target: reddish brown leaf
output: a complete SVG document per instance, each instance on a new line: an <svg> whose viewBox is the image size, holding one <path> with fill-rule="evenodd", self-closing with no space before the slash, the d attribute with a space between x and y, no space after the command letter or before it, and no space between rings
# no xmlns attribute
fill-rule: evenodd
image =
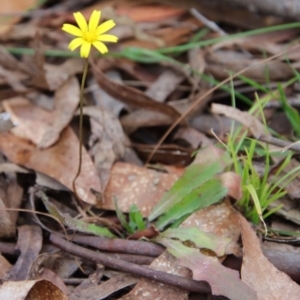
<svg viewBox="0 0 300 300"><path fill-rule="evenodd" d="M68 300L68 297L60 290L54 285L50 282L45 280L33 280L29 281L24 281L14 282L10 281L4 282L0 289L0 299L21 300Z"/></svg>
<svg viewBox="0 0 300 300"><path fill-rule="evenodd" d="M242 215L239 215L243 244L243 261L241 273L242 280L250 286L257 292L258 300L280 300L285 299L294 300L299 299L300 288L289 276L284 273L279 271L262 253L259 241L250 225Z"/></svg>

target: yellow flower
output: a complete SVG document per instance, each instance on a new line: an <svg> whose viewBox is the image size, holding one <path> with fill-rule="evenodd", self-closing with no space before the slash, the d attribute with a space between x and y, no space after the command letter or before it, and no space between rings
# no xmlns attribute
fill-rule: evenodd
<svg viewBox="0 0 300 300"><path fill-rule="evenodd" d="M81 46L80 52L80 56L86 58L89 56L90 50L92 45L99 51L103 54L109 51L106 45L102 42L116 42L119 40L116 36L109 34L102 34L111 29L116 25L113 20L109 20L98 26L100 19L101 11L94 10L92 14L88 23L88 25L83 15L79 12L73 14L76 21L79 27L69 24L63 24L62 30L77 37L70 42L68 47L72 51Z"/></svg>

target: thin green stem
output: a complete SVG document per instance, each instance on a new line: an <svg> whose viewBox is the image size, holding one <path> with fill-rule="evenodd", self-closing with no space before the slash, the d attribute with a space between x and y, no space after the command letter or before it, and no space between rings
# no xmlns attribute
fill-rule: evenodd
<svg viewBox="0 0 300 300"><path fill-rule="evenodd" d="M80 94L80 101L79 105L80 109L79 122L79 163L77 172L73 180L72 184L74 193L78 200L82 199L78 196L75 183L81 172L82 162L82 157L83 137L83 103L84 101L83 96L84 88L86 80L88 69L88 60L86 59L81 83Z"/></svg>

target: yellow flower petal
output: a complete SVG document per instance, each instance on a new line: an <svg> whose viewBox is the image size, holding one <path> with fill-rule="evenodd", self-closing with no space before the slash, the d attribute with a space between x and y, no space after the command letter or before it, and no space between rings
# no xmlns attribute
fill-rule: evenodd
<svg viewBox="0 0 300 300"><path fill-rule="evenodd" d="M80 52L80 56L86 58L89 56L90 51L91 47L91 43L85 42L84 42L81 47Z"/></svg>
<svg viewBox="0 0 300 300"><path fill-rule="evenodd" d="M87 32L88 29L86 20L85 19L81 12L78 12L73 14L76 21L79 27L84 33Z"/></svg>
<svg viewBox="0 0 300 300"><path fill-rule="evenodd" d="M117 37L113 35L107 34L102 34L104 35L99 35L97 38L98 41L105 42L112 42L116 43L118 41L118 37Z"/></svg>
<svg viewBox="0 0 300 300"><path fill-rule="evenodd" d="M90 32L95 31L99 23L101 14L101 11L94 10L90 18L88 26Z"/></svg>
<svg viewBox="0 0 300 300"><path fill-rule="evenodd" d="M77 27L73 25L69 24L63 24L62 30L63 30L68 33L76 36L82 36L82 31Z"/></svg>
<svg viewBox="0 0 300 300"><path fill-rule="evenodd" d="M108 51L108 49L105 44L99 41L95 41L94 43L93 41L93 46L100 52L103 54L107 53Z"/></svg>
<svg viewBox="0 0 300 300"><path fill-rule="evenodd" d="M69 46L68 46L71 51L73 51L84 43L84 40L80 37L74 39L70 42Z"/></svg>
<svg viewBox="0 0 300 300"><path fill-rule="evenodd" d="M96 28L96 32L95 32L97 36L101 34L106 32L112 28L116 25L114 21L113 20L109 20L100 25Z"/></svg>

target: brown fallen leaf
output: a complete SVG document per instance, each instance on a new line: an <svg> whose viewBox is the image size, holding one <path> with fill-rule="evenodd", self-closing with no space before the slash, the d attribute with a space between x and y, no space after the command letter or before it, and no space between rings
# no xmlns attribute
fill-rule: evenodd
<svg viewBox="0 0 300 300"><path fill-rule="evenodd" d="M165 20L165 19L183 15L187 9L177 8L172 6L158 5L160 6L140 3L139 5L134 5L132 6L127 4L123 5L122 4L118 6L117 11L118 14L125 15L129 17L133 20L137 22L156 22L160 20Z"/></svg>
<svg viewBox="0 0 300 300"><path fill-rule="evenodd" d="M116 196L118 200L118 207L124 212L129 212L131 205L135 203L145 217L147 216L159 200L163 193L167 191L178 178L182 174L183 170L177 170L177 172L167 173L159 172L127 163L116 162L111 171L111 177L105 192L103 201L98 206L99 208L115 210L115 205L113 200L113 196Z"/></svg>
<svg viewBox="0 0 300 300"><path fill-rule="evenodd" d="M180 139L178 140L183 140L189 143L192 147L192 148L197 149L201 146L203 147L201 148L205 148L212 144L212 141L205 135L194 128L190 127L182 127L175 133L174 138L175 140Z"/></svg>
<svg viewBox="0 0 300 300"><path fill-rule="evenodd" d="M27 225L23 225L18 228L18 240L16 248L21 251L21 253L16 263L7 274L6 279L14 281L21 281L26 280L31 267L34 261L38 256L40 252L42 245L42 232L40 226L30 225L32 226Z"/></svg>
<svg viewBox="0 0 300 300"><path fill-rule="evenodd" d="M55 109L51 111L46 110L32 104L27 98L17 97L3 101L3 106L10 115L13 122L17 124L11 131L18 136L24 138L29 139L41 148L46 148L52 145L57 141L62 130L70 123L79 101L79 84L76 78L72 77L63 84L61 86L56 92L54 98L54 103Z"/></svg>
<svg viewBox="0 0 300 300"><path fill-rule="evenodd" d="M105 91L112 96L130 106L146 109L166 114L172 118L172 120L176 120L180 115L175 109L170 106L166 104L157 102L140 91L131 87L124 85L118 83L110 79L103 73L101 71L95 64L92 64L92 70L97 82L102 88Z"/></svg>
<svg viewBox="0 0 300 300"><path fill-rule="evenodd" d="M7 113L9 113L11 120L17 125L10 130L17 136L26 139L31 140L33 143L38 144L49 127L51 127L51 122L52 116L50 112L43 109L39 107L33 105L30 101L25 98L21 97L16 97L11 99L2 101L3 106Z"/></svg>
<svg viewBox="0 0 300 300"><path fill-rule="evenodd" d="M166 70L158 77L156 81L152 83L150 87L146 90L145 95L156 101L161 103L165 101L168 96L174 91L175 91L178 86L185 78L182 73L176 72L172 70Z"/></svg>
<svg viewBox="0 0 300 300"><path fill-rule="evenodd" d="M173 123L173 119L169 116L163 113L148 110L144 109L139 109L125 115L121 117L120 121L124 130L127 134L130 134L137 130L138 128L143 127L161 126L170 125Z"/></svg>
<svg viewBox="0 0 300 300"><path fill-rule="evenodd" d="M90 121L92 134L89 142L91 149L90 151L93 155L95 167L100 177L102 187L104 191L109 180L112 165L117 160L122 160L124 157L126 144L130 143L124 133L121 125L117 117L113 116L110 112L103 108L91 106L83 108L83 114L91 116Z"/></svg>
<svg viewBox="0 0 300 300"><path fill-rule="evenodd" d="M249 58L246 54L240 52L236 52L231 50L219 50L215 52L210 52L206 57L207 67L207 71L213 74L216 78L220 79L224 79L228 77L230 71L236 73L243 69L252 65L254 66L244 72L243 75L252 79L264 82L268 80L275 81L286 80L294 76L291 66L285 63L278 60L272 60L265 64L258 64L260 60L252 58L253 57ZM266 72L268 72L268 77L266 77Z"/></svg>
<svg viewBox="0 0 300 300"><path fill-rule="evenodd" d="M258 300L280 300L284 299L295 300L299 299L300 287L287 275L279 270L263 255L258 238L248 222L243 216L239 214L239 219L241 230L243 245L243 262L241 272L241 279L256 291Z"/></svg>
<svg viewBox="0 0 300 300"><path fill-rule="evenodd" d="M50 282L57 287L65 294L67 295L71 293L63 281L56 273L51 270L47 268L42 268L35 278L33 279L36 280L46 280Z"/></svg>
<svg viewBox="0 0 300 300"><path fill-rule="evenodd" d="M0 28L0 35L2 35L7 32L8 32L11 27L21 19L21 17L17 14L23 12L32 7L36 2L36 0L26 0L22 1L16 0L15 0L7 2L2 5L1 4L0 13L2 15L6 17L1 17ZM6 16L8 14L13 14L10 16Z"/></svg>
<svg viewBox="0 0 300 300"><path fill-rule="evenodd" d="M234 199L236 200L240 200L241 199L243 194L242 191L241 177L237 174L233 172L225 172L220 175L220 176L223 187L224 185L228 190L228 195Z"/></svg>
<svg viewBox="0 0 300 300"><path fill-rule="evenodd" d="M240 238L240 227L238 221L237 214L235 210L232 206L229 201L224 201L224 202L207 207L194 213L180 225L183 227L188 228L196 227L200 230L208 233L212 233L223 238L229 239L232 242L226 246L226 254L233 254L237 256L241 256L241 252L240 247L238 242Z"/></svg>
<svg viewBox="0 0 300 300"><path fill-rule="evenodd" d="M0 134L0 151L11 161L15 163L40 172L52 177L72 191L72 183L78 167L78 154L79 142L73 131L68 126L62 133L58 142L53 146L44 150L36 148L33 144L26 140L17 137L10 133L6 133ZM93 163L91 159L83 147L82 166L82 170L76 182L77 192L80 197L83 201L93 205L97 204L98 201L90 190L91 188L101 193L101 184Z"/></svg>
<svg viewBox="0 0 300 300"><path fill-rule="evenodd" d="M7 281L2 284L0 288L0 299L21 300L37 300L41 299L46 300L68 300L67 296L63 294L63 292L50 282L46 280L32 280L28 281L20 281L16 282L12 281Z"/></svg>
<svg viewBox="0 0 300 300"><path fill-rule="evenodd" d="M78 81L75 77L71 77L71 78L61 85L55 93L54 100L54 105L55 109L52 113L52 119L51 126L47 128L42 137L38 145L38 147L43 149L51 146L57 141L62 130L69 124L78 105L79 101L79 97L80 89Z"/></svg>
<svg viewBox="0 0 300 300"><path fill-rule="evenodd" d="M36 68L32 68L30 73L32 81L32 84L38 87L46 89L46 90L55 91L70 78L79 73L83 72L84 62L82 59L78 59L74 58L75 59L70 59L66 60L63 64L57 65L48 64L44 63L40 63L40 65L36 65L36 59L31 62L30 65L33 64Z"/></svg>
<svg viewBox="0 0 300 300"><path fill-rule="evenodd" d="M213 295L221 295L233 300L255 300L257 299L255 291L252 289L239 278L239 272L225 267L219 263L216 257L208 256L203 254L196 249L185 246L179 241L168 239L161 239L159 242L166 246L171 254L177 257L179 264L192 270L193 274L193 279L208 282L211 287Z"/></svg>

